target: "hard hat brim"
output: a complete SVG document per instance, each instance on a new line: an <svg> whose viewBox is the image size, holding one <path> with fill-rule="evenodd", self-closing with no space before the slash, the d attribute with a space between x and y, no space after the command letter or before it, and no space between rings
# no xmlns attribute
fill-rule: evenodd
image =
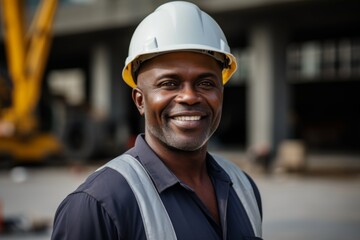
<svg viewBox="0 0 360 240"><path fill-rule="evenodd" d="M167 48L163 48L160 52L155 50L146 52L135 56L129 56L126 60L126 64L122 72L122 77L126 84L133 88L136 88L136 79L134 79L134 75L133 62L140 57L148 55L153 55L153 57L146 58L148 59L153 58L159 55L167 53L185 51L198 52L206 54L204 51L211 51L225 55L228 62L228 66L222 70L222 79L224 86L234 73L237 68L236 58L231 54L227 52L222 52L217 49L206 46L206 47L198 45L190 45L178 46L166 49ZM214 59L218 60L217 58Z"/></svg>

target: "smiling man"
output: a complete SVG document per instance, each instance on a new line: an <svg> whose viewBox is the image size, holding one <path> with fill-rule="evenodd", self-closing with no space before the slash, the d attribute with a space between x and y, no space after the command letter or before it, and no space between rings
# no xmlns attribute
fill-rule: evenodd
<svg viewBox="0 0 360 240"><path fill-rule="evenodd" d="M221 115L223 90L222 77L222 70L214 58L201 53L191 52L182 52L166 53L144 63L140 69L137 80L139 86L133 90L133 98L141 114L145 116L146 121L145 128L146 129L145 138L148 144L157 152L156 148L163 146L165 151L170 147L188 152L191 151L202 151L206 154L206 144L210 137L216 129L220 121Z"/></svg>
<svg viewBox="0 0 360 240"><path fill-rule="evenodd" d="M235 165L217 156L207 153L208 141L217 128L221 118L224 86L236 69L236 61L230 50L223 32L213 19L193 4L185 2L171 2L161 6L142 21L136 30L130 43L129 54L123 70L123 77L126 83L133 88L132 97L140 113L145 119L145 133L138 136L134 147L105 165L94 173L74 192L61 203L56 214L52 239L143 239L154 240L249 239L261 239L261 225L262 219L260 195L253 181Z"/></svg>

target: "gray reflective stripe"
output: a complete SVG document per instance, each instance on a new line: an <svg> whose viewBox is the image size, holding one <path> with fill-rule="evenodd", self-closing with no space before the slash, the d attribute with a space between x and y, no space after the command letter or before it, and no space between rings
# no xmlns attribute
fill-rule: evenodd
<svg viewBox="0 0 360 240"><path fill-rule="evenodd" d="M101 168L109 167L119 172L126 180L129 184L135 196L143 219L147 240L158 240L162 239L171 240L176 240L177 238L170 219L157 191L154 186L149 176L146 171L140 163L130 155L124 154L109 162Z"/></svg>
<svg viewBox="0 0 360 240"><path fill-rule="evenodd" d="M253 228L256 237L262 237L262 224L260 212L257 203L255 195L251 184L249 180L245 174L233 163L224 159L217 155L211 154L216 161L227 173L231 179L233 183L233 187L244 207L247 213Z"/></svg>
<svg viewBox="0 0 360 240"><path fill-rule="evenodd" d="M119 172L125 178L135 195L142 217L146 234L148 240L158 240L160 239L173 240L177 239L172 223L156 189L151 180L147 172L138 160L127 154L123 154L109 162L102 167L97 170L99 170L105 167L109 167ZM262 237L261 218L254 192L252 188L251 184L245 174L234 164L216 155L212 154L217 163L227 172L233 183L233 187L244 207L247 213L253 228L256 237Z"/></svg>

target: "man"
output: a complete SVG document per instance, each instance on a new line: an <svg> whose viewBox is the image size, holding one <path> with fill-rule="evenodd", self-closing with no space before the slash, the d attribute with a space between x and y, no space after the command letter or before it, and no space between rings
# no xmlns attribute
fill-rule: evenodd
<svg viewBox="0 0 360 240"><path fill-rule="evenodd" d="M140 113L145 119L145 134L138 136L134 147L121 156L111 161L90 176L75 192L71 194L61 203L55 217L52 239L151 239L156 240L187 239L261 239L261 205L259 193L253 181L232 163L207 153L207 142L217 128L221 117L224 86L236 69L236 61L229 48L225 37L220 28L213 19L193 4L185 2L171 2L161 6L141 22L134 34L130 44L129 53L123 72L123 77L126 83L133 88L132 97Z"/></svg>

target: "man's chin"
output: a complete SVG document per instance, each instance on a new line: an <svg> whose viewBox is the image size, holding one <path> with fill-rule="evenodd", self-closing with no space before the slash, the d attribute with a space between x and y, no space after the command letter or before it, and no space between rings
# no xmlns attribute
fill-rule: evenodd
<svg viewBox="0 0 360 240"><path fill-rule="evenodd" d="M206 146L207 140L208 139L196 139L193 137L188 137L176 136L175 138L167 139L168 140L164 143L166 144L170 147L181 151L196 151Z"/></svg>
<svg viewBox="0 0 360 240"><path fill-rule="evenodd" d="M161 142L165 146L174 150L183 151L196 151L204 147L209 139L211 135L207 132L195 132L187 131L189 132L180 131L172 129L165 129L149 128L149 135Z"/></svg>

